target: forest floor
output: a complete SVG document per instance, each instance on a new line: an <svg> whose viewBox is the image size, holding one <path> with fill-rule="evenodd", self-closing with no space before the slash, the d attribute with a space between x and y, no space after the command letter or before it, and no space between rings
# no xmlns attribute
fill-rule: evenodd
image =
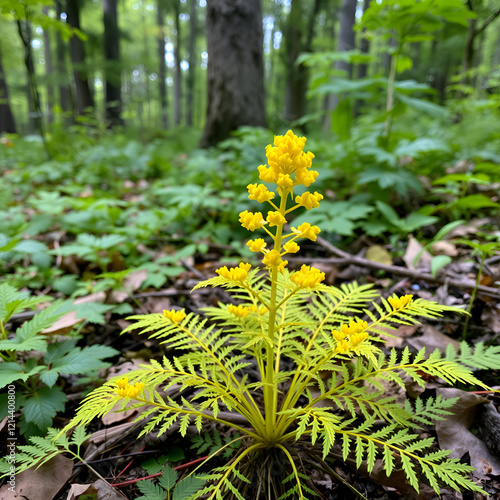
<svg viewBox="0 0 500 500"><path fill-rule="evenodd" d="M59 462L44 466L37 471L25 471L18 479L17 488L20 494L25 487L24 499L41 500L82 498L131 499L139 498L138 484L145 477L153 477L155 462L166 461L182 473L198 465L213 447L225 441L226 431L215 425L204 428L203 439L195 438L194 425L183 439L174 429L159 437L154 433L138 439L142 425L133 424L138 411L132 410L108 415L90 425L89 432L93 434L86 444L84 459L116 490L111 490L82 464L68 465L67 458L58 457ZM404 391L396 385L387 387L387 395L399 398L420 396L425 398L443 394L449 397L460 395L462 400L454 415L434 427L419 430L422 437L435 436L441 448L455 450L455 456L479 468L474 475L491 498L500 498L500 417L496 411L500 402L500 397L467 388L446 389L440 380L430 380L426 391L410 383ZM337 285L355 280L373 283L386 297L395 292L399 295L411 294L448 305L467 306L475 276L475 266L467 254L439 284L423 268L409 269L402 260L391 265L366 260L363 256L350 257L321 238L309 248L312 258L294 258L293 266L312 262L326 273L328 284ZM342 461L340 452L334 448L330 465L336 476L310 470L311 485L320 499L336 500L355 497L347 485L352 485L368 499L426 499L437 498L432 489L422 484L419 494L396 472L389 477L381 470L368 477ZM221 289L202 289L191 293L191 288L203 278L211 277L221 264L218 250L214 247L205 255L182 260L185 270L164 290L133 292L135 312L158 312L178 306L194 313L221 300ZM132 334L120 335L120 331L129 324L126 320L113 318L110 313L103 325L87 325L82 333L86 343L109 345L122 352L106 374L107 378L125 373L152 359L159 359L169 352L155 342ZM449 315L439 320L425 323L420 326L401 326L383 348L401 350L408 346L413 352L424 347L430 352L435 349L445 350L450 344L458 349L462 339L463 319ZM483 286L476 299L467 333L468 342L494 343L500 334L500 310L497 289L488 286L494 276L500 276L500 259L494 258L487 262ZM85 386L72 385L78 378L67 377L64 388L69 400L65 414L57 417L54 426L63 427L78 406ZM495 371L478 371L475 375L494 388L499 388L500 367ZM480 499L482 495L442 490L441 499ZM131 301L131 296L115 294L113 301ZM222 463L216 458L214 463L202 467L207 471ZM0 491L1 499L16 498L4 494L5 484ZM37 483L37 493L31 490Z"/></svg>

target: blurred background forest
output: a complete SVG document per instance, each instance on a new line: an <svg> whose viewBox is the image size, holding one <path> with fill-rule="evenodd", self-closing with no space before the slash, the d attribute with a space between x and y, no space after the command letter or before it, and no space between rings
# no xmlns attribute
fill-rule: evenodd
<svg viewBox="0 0 500 500"><path fill-rule="evenodd" d="M337 133L341 137L348 134L354 118L368 114L380 120L387 109L409 107L438 119L446 113L445 104L454 105L455 119L470 111L464 100L477 111L498 103L500 55L500 12L497 0L403 0L259 0L238 1L174 0L141 1L89 0L26 1L2 0L0 23L0 132L35 133L54 124L65 126L72 123L122 125L140 131L140 138L148 138L153 131L180 126L199 128L213 124L213 114L219 114L219 123L228 122L221 133L207 132L203 143L212 145L228 136L228 131L240 125L261 125L277 130L290 124ZM224 76L230 73L224 64L243 76L230 77L225 86L217 81L208 86L208 102L218 101L216 95L233 95L229 102L207 107L207 69L210 51L206 41L210 44L212 65ZM237 96L251 103L254 109L241 112ZM242 85L241 81L251 81L245 89L226 87ZM254 60L245 58L248 52L254 54ZM244 114L238 121L231 114ZM395 80L406 82L394 87Z"/></svg>

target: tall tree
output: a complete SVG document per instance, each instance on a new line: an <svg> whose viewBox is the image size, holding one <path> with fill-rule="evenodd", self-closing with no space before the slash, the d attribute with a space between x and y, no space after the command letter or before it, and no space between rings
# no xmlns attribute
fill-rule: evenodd
<svg viewBox="0 0 500 500"><path fill-rule="evenodd" d="M0 48L0 133L16 133L16 128L13 114L10 105L8 90L4 71L2 61L2 54Z"/></svg>
<svg viewBox="0 0 500 500"><path fill-rule="evenodd" d="M165 24L164 20L165 16L164 0L157 0L157 13L158 35L157 45L158 63L158 84L160 108L160 115L161 125L163 129L167 129L169 125L168 116L168 104L166 80L166 73L167 69L165 57L166 56L165 45Z"/></svg>
<svg viewBox="0 0 500 500"><path fill-rule="evenodd" d="M70 49L76 93L76 108L78 115L82 115L94 107L94 100L90 89L89 80L86 67L85 52L83 41L76 34L70 38ZM67 21L69 25L80 31L80 0L67 0Z"/></svg>
<svg viewBox="0 0 500 500"><path fill-rule="evenodd" d="M44 62L46 79L47 105L47 119L48 123L53 123L54 92L54 87L52 77L53 70L52 57L52 47L50 33L48 29L43 29ZM42 11L45 16L49 16L48 7L46 6L42 6Z"/></svg>
<svg viewBox="0 0 500 500"><path fill-rule="evenodd" d="M174 12L175 39L174 48L174 58L175 62L174 71L174 125L181 125L181 118L182 80L180 49L181 39L180 16L180 4L179 0L173 0Z"/></svg>
<svg viewBox="0 0 500 500"><path fill-rule="evenodd" d="M476 41L479 37L496 18L500 16L500 8L498 8L488 14L488 16L482 22L478 20L478 16L475 16L469 20L469 27L466 40L463 57L463 75L462 82L469 85L473 80L470 74L470 70L475 66L474 62L476 54ZM467 0L466 3L470 10L476 14L478 9L473 0Z"/></svg>
<svg viewBox="0 0 500 500"><path fill-rule="evenodd" d="M206 32L208 57L207 80L207 104L206 121L201 143L205 147L213 145L229 136L230 132L243 125L266 126L264 91L263 50L263 36L261 6L260 0L209 0L206 9Z"/></svg>
<svg viewBox="0 0 500 500"><path fill-rule="evenodd" d="M72 108L71 90L69 84L67 65L67 45L63 39L59 30L56 34L56 62L55 64L57 76L59 93L59 104L62 111L68 115ZM62 15L65 10L66 4L65 0L55 0L56 14L58 20L60 20ZM66 120L70 117L67 115Z"/></svg>
<svg viewBox="0 0 500 500"><path fill-rule="evenodd" d="M306 66L302 64L296 64L297 57L303 52L309 52L311 48L314 31L315 19L320 8L321 0L314 0L311 12L309 17L304 9L305 4L299 0L292 0L290 12L288 16L285 32L286 70L287 75L286 82L285 109L284 114L286 119L292 121L301 117L305 114L306 104L306 94L308 82L308 74Z"/></svg>
<svg viewBox="0 0 500 500"><path fill-rule="evenodd" d="M355 36L354 29L357 0L342 0L340 12L340 28L337 49L338 52L346 52L355 49ZM341 60L335 62L334 67L336 70L340 70L346 73L347 78L350 78L352 73L352 65L348 62ZM339 99L337 94L329 94L326 104L327 106L327 111L333 111L338 105ZM331 124L331 113L326 113L324 125L325 130L330 130Z"/></svg>
<svg viewBox="0 0 500 500"><path fill-rule="evenodd" d="M122 106L121 97L121 74L120 51L120 36L118 24L117 0L102 0L103 10L104 34L105 79L105 105L107 125L111 128L118 125L123 125L124 123L121 117Z"/></svg>
<svg viewBox="0 0 500 500"><path fill-rule="evenodd" d="M198 32L197 17L197 0L191 0L190 5L190 20L189 27L190 25L188 46L189 58L189 70L187 75L186 88L186 123L189 127L193 125L194 93L195 86L196 66L197 62L196 51L196 40Z"/></svg>

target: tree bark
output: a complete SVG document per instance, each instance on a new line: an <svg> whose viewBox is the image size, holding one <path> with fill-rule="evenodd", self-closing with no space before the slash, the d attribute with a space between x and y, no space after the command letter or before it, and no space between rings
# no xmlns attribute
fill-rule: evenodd
<svg viewBox="0 0 500 500"><path fill-rule="evenodd" d="M357 0L342 0L340 15L340 28L337 49L338 52L346 52L355 49L355 36L354 29ZM344 61L337 61L334 65L334 69L344 71L349 79L352 75L352 64ZM327 101L327 111L334 111L338 104L339 98L337 94L329 94ZM329 131L331 127L331 113L325 114L324 131Z"/></svg>
<svg viewBox="0 0 500 500"><path fill-rule="evenodd" d="M67 58L67 47L60 34L61 33L57 33L56 38L56 70L58 79L59 99L59 104L63 113L69 113L72 109L71 92L68 81ZM65 11L65 4L64 0L55 0L56 12L57 19L60 19L61 14ZM65 118L68 120L69 116Z"/></svg>
<svg viewBox="0 0 500 500"><path fill-rule="evenodd" d="M203 147L211 146L227 138L232 131L243 125L258 126L266 126L264 90L263 61L263 36L261 6L260 0L208 0L206 10L207 49L208 53L207 84L207 102L206 121L201 143Z"/></svg>
<svg viewBox="0 0 500 500"><path fill-rule="evenodd" d="M197 23L197 8L196 10L197 0L191 0L190 7L190 29L188 46L189 56L189 70L187 75L186 90L186 123L189 127L193 125L194 96L196 68L197 60L196 53Z"/></svg>
<svg viewBox="0 0 500 500"><path fill-rule="evenodd" d="M70 49L76 93L76 112L81 116L89 112L94 106L94 100L90 89L89 80L86 68L85 55L85 49L82 41L75 34L70 40ZM80 0L67 0L67 23L74 28L80 29Z"/></svg>
<svg viewBox="0 0 500 500"><path fill-rule="evenodd" d="M51 42L50 33L46 28L43 32L44 58L45 62L45 68L47 100L47 122L52 123L54 118L53 114L54 102L54 86L52 82L53 72ZM43 15L48 16L48 7L43 5L42 10Z"/></svg>
<svg viewBox="0 0 500 500"><path fill-rule="evenodd" d="M105 105L107 125L110 128L123 125L124 123L121 117L122 106L121 97L121 72L119 39L120 37L118 25L117 0L102 0L103 10L104 34L105 79Z"/></svg>
<svg viewBox="0 0 500 500"><path fill-rule="evenodd" d="M292 0L291 9L287 22L287 27L285 36L286 66L287 80L285 99L285 109L284 113L285 119L292 121L304 116L306 112L306 93L308 85L308 71L305 65L301 64L297 65L296 61L301 52L310 52L314 34L315 20L320 8L322 0L314 0L310 14L305 23L304 20L304 13L299 0Z"/></svg>
<svg viewBox="0 0 500 500"><path fill-rule="evenodd" d="M182 80L181 68L180 47L181 40L180 23L180 4L178 0L174 0L173 4L174 6L174 22L176 34L175 33L174 56L175 61L174 78L174 123L177 127L181 122L181 118Z"/></svg>
<svg viewBox="0 0 500 500"><path fill-rule="evenodd" d="M161 125L163 129L167 129L169 126L168 113L168 98L166 82L166 74L167 68L165 58L165 27L164 18L165 14L163 2L165 0L157 0L157 22L159 31L158 36L158 44L157 48L158 60L158 77L160 109L160 115Z"/></svg>
<svg viewBox="0 0 500 500"><path fill-rule="evenodd" d="M9 100L8 89L2 62L2 55L0 49L0 133L16 133L16 129L14 117L11 109Z"/></svg>

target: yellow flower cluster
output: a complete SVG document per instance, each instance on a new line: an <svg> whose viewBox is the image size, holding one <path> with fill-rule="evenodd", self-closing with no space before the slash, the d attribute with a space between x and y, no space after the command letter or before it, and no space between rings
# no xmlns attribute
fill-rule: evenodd
<svg viewBox="0 0 500 500"><path fill-rule="evenodd" d="M126 376L122 378L117 380L116 383L119 389L116 389L116 393L121 397L126 397L133 398L137 397L143 388L145 384L139 382L134 384L135 385L130 385Z"/></svg>
<svg viewBox="0 0 500 500"><path fill-rule="evenodd" d="M270 227L279 226L283 225L287 222L285 218L280 211L273 211L269 212L266 219L269 223Z"/></svg>
<svg viewBox="0 0 500 500"><path fill-rule="evenodd" d="M413 295L406 295L404 296L398 298L397 296L396 296L388 298L388 301L394 310L398 310L401 309L413 301Z"/></svg>
<svg viewBox="0 0 500 500"><path fill-rule="evenodd" d="M260 203L271 200L275 197L275 193L271 192L267 188L264 184L251 184L247 186L249 193L249 199L258 201Z"/></svg>
<svg viewBox="0 0 500 500"><path fill-rule="evenodd" d="M180 323L186 316L184 309L176 311L177 310L163 310L163 315L170 320L175 323Z"/></svg>
<svg viewBox="0 0 500 500"><path fill-rule="evenodd" d="M247 245L252 252L263 252L267 245L267 244L264 239L260 238L258 238L254 240L248 240Z"/></svg>
<svg viewBox="0 0 500 500"><path fill-rule="evenodd" d="M251 213L246 210L239 214L239 221L244 228L248 230L253 231L260 228L266 224L266 222L263 217L262 213L258 212L254 213Z"/></svg>
<svg viewBox="0 0 500 500"><path fill-rule="evenodd" d="M332 334L335 340L337 340L336 352L342 354L356 347L364 341L368 337L368 333L365 331L368 325L366 321L360 320L356 321L352 320L347 324L342 324L340 331L336 330L332 330Z"/></svg>
<svg viewBox="0 0 500 500"><path fill-rule="evenodd" d="M227 266L225 266L215 271L220 276L225 278L229 280L243 282L246 278L251 267L251 264L247 263L240 263L238 267L228 269Z"/></svg>
<svg viewBox="0 0 500 500"><path fill-rule="evenodd" d="M325 278L325 274L317 269L309 266L303 265L299 271L295 273L290 277L291 281L295 283L298 287L304 288L313 289L322 282Z"/></svg>
<svg viewBox="0 0 500 500"><path fill-rule="evenodd" d="M250 309L251 308L240 305L234 306L236 305L229 305L228 308L228 312L239 318L243 318L249 315L250 313Z"/></svg>
<svg viewBox="0 0 500 500"><path fill-rule="evenodd" d="M286 253L296 253L300 250L300 246L295 242L293 241L289 241L283 245L283 248Z"/></svg>
<svg viewBox="0 0 500 500"><path fill-rule="evenodd" d="M281 255L279 251L274 249L265 254L262 261L265 266L272 267L277 266L281 272L288 263L288 261L281 260Z"/></svg>
<svg viewBox="0 0 500 500"><path fill-rule="evenodd" d="M276 183L281 187L291 187L298 184L308 186L314 182L318 174L317 172L309 170L311 166L314 155L310 152L305 153L303 150L306 142L306 138L297 136L290 130L283 136L275 136L273 145L266 146L266 156L268 160L269 167L262 165L258 167L260 177L263 181ZM295 173L295 179L290 178Z"/></svg>
<svg viewBox="0 0 500 500"><path fill-rule="evenodd" d="M318 226L311 226L309 223L305 222L297 228L291 228L294 233L300 237L309 239L312 241L316 241L318 235L321 231Z"/></svg>
<svg viewBox="0 0 500 500"><path fill-rule="evenodd" d="M296 196L295 201L297 204L304 207L308 210L319 207L319 202L323 199L323 195L317 192L313 194L309 192L305 192L302 196Z"/></svg>

